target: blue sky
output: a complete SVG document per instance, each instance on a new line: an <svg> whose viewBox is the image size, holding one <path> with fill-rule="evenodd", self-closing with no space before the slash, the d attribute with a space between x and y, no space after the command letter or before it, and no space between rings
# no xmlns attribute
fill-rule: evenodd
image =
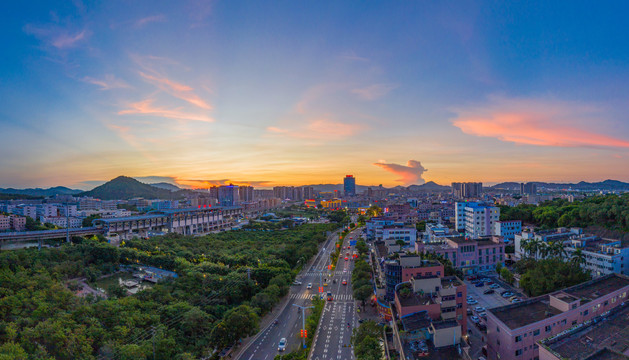
<svg viewBox="0 0 629 360"><path fill-rule="evenodd" d="M339 182L347 172L356 175L358 183L392 185L438 181L566 181L616 179L628 181L629 127L625 112L629 91L629 27L622 17L628 6L624 2L544 2L365 2L141 1L76 2L10 2L0 7L5 17L0 34L6 55L0 58L0 95L4 101L0 111L0 186L49 186L62 184L82 187L123 174L137 177L160 176L186 186L204 186L228 181L261 185Z"/></svg>

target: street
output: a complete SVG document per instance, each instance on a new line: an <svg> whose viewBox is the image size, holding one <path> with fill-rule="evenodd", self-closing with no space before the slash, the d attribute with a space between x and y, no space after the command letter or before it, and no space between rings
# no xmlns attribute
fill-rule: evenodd
<svg viewBox="0 0 629 360"><path fill-rule="evenodd" d="M335 359L339 360L354 359L353 349L350 344L352 331L358 324L355 301L352 294L351 273L354 263L351 255L356 251L354 246L348 250L349 240L359 240L360 229L355 229L345 237L337 266L333 276L337 284L332 283L329 290L333 296L333 300L327 302L324 308L318 329L308 359L317 360ZM348 261L344 258L349 251ZM347 285L342 284L343 279L347 281Z"/></svg>
<svg viewBox="0 0 629 360"><path fill-rule="evenodd" d="M285 307L273 310L279 312L274 319L279 322L275 326L272 321L258 333L254 339L237 358L244 360L264 360L273 359L278 353L278 344L281 338L287 338L286 353L296 350L301 346L300 330L302 326L302 311L292 304L303 306L311 306L311 296L317 293L320 275L319 274L322 269L326 270L324 274L327 278L327 267L330 262L330 252L334 250L335 242L338 238L338 233L333 233L326 241L313 261L311 266L307 266L296 278L303 284L291 286L288 296L288 302ZM308 283L313 283L313 290L305 289ZM305 312L307 317L309 312Z"/></svg>

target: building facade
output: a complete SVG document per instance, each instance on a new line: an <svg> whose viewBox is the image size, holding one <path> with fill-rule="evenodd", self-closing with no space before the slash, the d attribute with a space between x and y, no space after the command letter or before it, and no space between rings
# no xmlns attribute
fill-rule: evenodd
<svg viewBox="0 0 629 360"><path fill-rule="evenodd" d="M500 209L497 207L480 204L474 203L476 204L471 204L465 207L465 235L475 239L484 236L492 235L494 231L494 224L500 219Z"/></svg>
<svg viewBox="0 0 629 360"><path fill-rule="evenodd" d="M344 195L347 196L355 196L356 194L356 179L352 176L354 175L347 175L344 179Z"/></svg>
<svg viewBox="0 0 629 360"><path fill-rule="evenodd" d="M506 242L510 242L514 241L516 235L522 234L522 224L521 220L508 220L506 221L498 221L494 222L494 228L492 234L494 235L503 237Z"/></svg>

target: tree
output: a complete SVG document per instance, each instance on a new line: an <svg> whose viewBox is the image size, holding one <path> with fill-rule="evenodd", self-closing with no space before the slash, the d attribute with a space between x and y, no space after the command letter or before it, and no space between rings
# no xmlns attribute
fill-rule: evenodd
<svg viewBox="0 0 629 360"><path fill-rule="evenodd" d="M367 210L367 215L371 217L376 217L381 215L382 213L383 212L381 208L376 205L371 205Z"/></svg>
<svg viewBox="0 0 629 360"><path fill-rule="evenodd" d="M574 251L570 260L571 263L576 266L581 267L582 264L585 263L585 256L582 250L579 248Z"/></svg>
<svg viewBox="0 0 629 360"><path fill-rule="evenodd" d="M367 284L357 288L355 288L353 292L354 298L361 301L362 303L363 308L364 308L366 300L368 300L373 294L373 289L371 285Z"/></svg>
<svg viewBox="0 0 629 360"><path fill-rule="evenodd" d="M353 344L356 358L363 360L380 360L383 356L382 349L380 345L380 340L382 340L383 334L382 328L375 323L375 321L369 320L362 323L358 328L354 329L351 339L351 343Z"/></svg>
<svg viewBox="0 0 629 360"><path fill-rule="evenodd" d="M496 273L499 274L500 274L503 267L503 264L499 262L496 265Z"/></svg>
<svg viewBox="0 0 629 360"><path fill-rule="evenodd" d="M512 273L506 268L502 268L500 274L500 275L507 283L512 284L514 279L514 277Z"/></svg>

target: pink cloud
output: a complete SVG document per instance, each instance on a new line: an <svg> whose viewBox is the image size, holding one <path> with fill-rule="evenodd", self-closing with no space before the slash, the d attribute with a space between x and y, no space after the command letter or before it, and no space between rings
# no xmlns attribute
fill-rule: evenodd
<svg viewBox="0 0 629 360"><path fill-rule="evenodd" d="M215 120L205 115L189 113L181 111L179 108L171 109L162 108L153 106L153 99L147 99L142 101L130 104L128 109L119 111L118 115L148 115L182 120L186 120L208 122L212 122Z"/></svg>
<svg viewBox="0 0 629 360"><path fill-rule="evenodd" d="M24 28L25 32L36 37L49 46L51 46L61 50L76 47L78 43L88 38L91 33L86 29L73 33L65 29L53 26L39 27L28 23Z"/></svg>
<svg viewBox="0 0 629 360"><path fill-rule="evenodd" d="M104 79L98 79L87 76L80 80L95 85L100 86L102 90L108 90L116 88L130 88L131 86L122 80L116 78L112 75L106 75Z"/></svg>
<svg viewBox="0 0 629 360"><path fill-rule="evenodd" d="M369 101L378 99L384 96L399 86L395 84L376 84L361 88L353 89L351 92L357 95L364 100L369 100Z"/></svg>
<svg viewBox="0 0 629 360"><path fill-rule="evenodd" d="M592 131L590 124L596 124L600 128L605 122L603 113L598 109L578 104L532 100L516 99L510 100L494 98L491 105L481 108L467 109L458 111L458 117L453 121L453 125L461 129L464 133L477 136L498 138L503 141L529 145L565 147L629 147L629 141Z"/></svg>
<svg viewBox="0 0 629 360"><path fill-rule="evenodd" d="M160 77L144 73L145 72L138 72L144 79L166 92L174 96L200 108L208 110L212 108L208 103L203 100L193 92L194 89L186 85L178 83L164 77Z"/></svg>
<svg viewBox="0 0 629 360"><path fill-rule="evenodd" d="M409 160L406 166L398 164L391 163L387 163L383 161L377 162L372 164L387 171L395 174L402 177L395 180L402 183L405 185L419 184L423 184L426 182L422 177L423 173L427 171L421 164L419 161L413 160Z"/></svg>

